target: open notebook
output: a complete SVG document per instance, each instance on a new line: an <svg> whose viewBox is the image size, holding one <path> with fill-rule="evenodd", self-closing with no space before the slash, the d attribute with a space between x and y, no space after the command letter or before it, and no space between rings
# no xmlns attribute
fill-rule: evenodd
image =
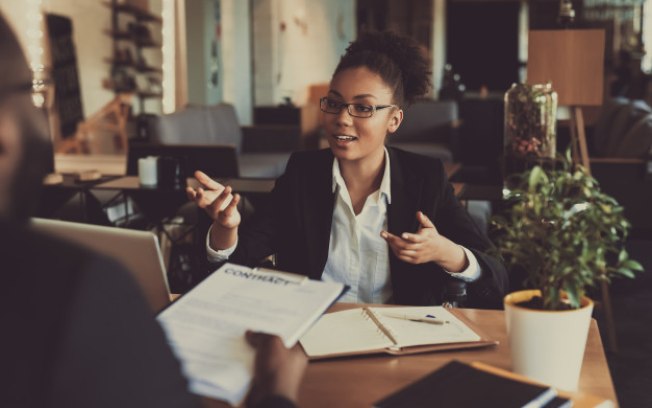
<svg viewBox="0 0 652 408"><path fill-rule="evenodd" d="M439 350L481 347L498 344L485 336L476 328L472 328L471 323L462 317L442 307L431 306L429 307L387 307L377 308L369 307L359 308L323 315L320 319L301 339L301 344L308 356L313 359L353 355L383 353L400 355ZM407 320L415 316L430 316L443 324L433 324L422 321Z"/></svg>

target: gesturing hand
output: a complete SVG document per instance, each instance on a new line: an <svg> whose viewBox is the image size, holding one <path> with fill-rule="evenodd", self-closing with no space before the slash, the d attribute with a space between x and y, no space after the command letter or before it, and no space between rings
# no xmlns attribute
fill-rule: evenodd
<svg viewBox="0 0 652 408"><path fill-rule="evenodd" d="M286 349L279 337L248 331L245 336L249 344L256 349L256 355L253 380L251 389L247 399L247 406L251 406L270 396L277 395L282 396L296 402L300 385L307 363L307 357L298 343L290 349Z"/></svg>
<svg viewBox="0 0 652 408"><path fill-rule="evenodd" d="M402 233L400 237L383 230L381 235L388 243L395 256L403 261L414 264L420 264L435 261L441 245L440 241L441 237L433 223L420 211L417 214L417 218L420 224L420 227L417 233Z"/></svg>
<svg viewBox="0 0 652 408"><path fill-rule="evenodd" d="M236 194L232 194L232 188L229 186L224 186L210 178L204 173L200 171L195 171L195 177L202 187L195 189L191 187L187 187L186 191L189 199L194 201L199 207L203 209L214 222L225 229L232 229L238 227L241 221L241 216L236 206L240 200L240 195Z"/></svg>
<svg viewBox="0 0 652 408"><path fill-rule="evenodd" d="M383 230L380 234L387 242L396 257L405 262L413 264L421 264L429 262L436 262L445 269L452 272L458 272L465 269L468 261L464 252L461 247L440 234L437 229L427 216L418 210L416 217L420 224L420 227L417 233L402 233L400 237Z"/></svg>

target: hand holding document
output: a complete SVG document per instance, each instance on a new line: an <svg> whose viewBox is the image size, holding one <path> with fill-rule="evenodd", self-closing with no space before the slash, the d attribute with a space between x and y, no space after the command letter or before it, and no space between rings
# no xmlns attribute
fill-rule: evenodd
<svg viewBox="0 0 652 408"><path fill-rule="evenodd" d="M254 350L246 343L244 335L247 330L266 333L279 336L287 348L292 347L326 309L340 296L344 289L342 283L313 281L301 276L273 271L260 271L237 265L227 263L192 290L159 314L158 319L176 356L180 359L183 371L190 383L190 390L198 394L224 400L237 406L243 399L249 387L253 373Z"/></svg>

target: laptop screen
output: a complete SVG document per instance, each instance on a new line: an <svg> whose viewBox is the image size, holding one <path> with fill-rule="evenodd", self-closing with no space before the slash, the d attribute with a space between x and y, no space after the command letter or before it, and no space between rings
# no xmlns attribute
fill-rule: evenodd
<svg viewBox="0 0 652 408"><path fill-rule="evenodd" d="M150 232L69 222L56 220L33 218L31 223L33 228L44 233L70 241L117 260L127 268L141 288L153 311L157 312L165 307L170 301L168 284L157 236Z"/></svg>

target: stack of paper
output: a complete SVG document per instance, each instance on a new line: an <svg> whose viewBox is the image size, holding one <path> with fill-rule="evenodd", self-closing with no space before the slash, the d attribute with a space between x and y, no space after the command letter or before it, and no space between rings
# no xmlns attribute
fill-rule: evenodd
<svg viewBox="0 0 652 408"><path fill-rule="evenodd" d="M159 314L158 319L176 356L180 359L184 373L189 380L191 392L227 401L233 405L237 405L245 398L253 375L254 350L245 342L244 333L248 330L278 335L286 346L291 348L325 310L343 293L344 285L333 282L313 281L301 276L279 272L260 271L237 265L227 263L192 290Z"/></svg>

